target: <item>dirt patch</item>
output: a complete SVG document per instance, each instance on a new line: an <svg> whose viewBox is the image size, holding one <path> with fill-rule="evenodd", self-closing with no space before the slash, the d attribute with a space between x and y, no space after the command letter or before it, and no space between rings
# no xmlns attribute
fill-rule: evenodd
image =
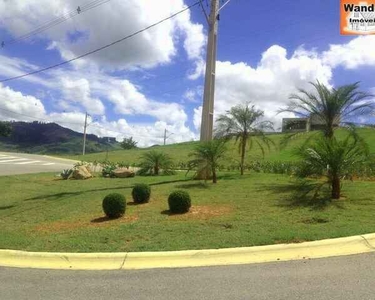
<svg viewBox="0 0 375 300"><path fill-rule="evenodd" d="M117 219L109 219L106 217L102 217L93 216L82 219L79 219L75 221L58 221L50 223L44 223L34 227L35 230L42 233L46 233L65 232L73 231L79 229L94 228L109 227L113 227L118 226L122 224L134 222L134 221L138 220L138 216L125 216L121 218Z"/></svg>
<svg viewBox="0 0 375 300"><path fill-rule="evenodd" d="M170 217L172 219L196 219L205 220L209 219L226 215L232 212L233 208L229 206L192 206L189 212L185 214L170 214L166 212Z"/></svg>

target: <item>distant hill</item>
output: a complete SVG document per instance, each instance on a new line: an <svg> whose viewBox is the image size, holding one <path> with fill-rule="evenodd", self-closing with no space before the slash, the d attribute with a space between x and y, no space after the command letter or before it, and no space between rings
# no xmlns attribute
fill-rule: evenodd
<svg viewBox="0 0 375 300"><path fill-rule="evenodd" d="M43 123L35 121L36 122L11 122L12 132L10 137L0 137L0 151L6 151L21 152L43 154L62 154L73 155L82 153L83 141L83 134L61 126L54 123ZM86 153L93 153L106 151L107 147L110 150L116 150L121 149L120 144L112 138L108 143L108 138L100 138L92 134L87 134Z"/></svg>

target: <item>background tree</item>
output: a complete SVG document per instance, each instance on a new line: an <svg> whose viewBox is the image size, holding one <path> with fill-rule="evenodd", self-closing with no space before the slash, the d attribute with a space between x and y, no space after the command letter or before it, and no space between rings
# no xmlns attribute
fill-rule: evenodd
<svg viewBox="0 0 375 300"><path fill-rule="evenodd" d="M144 153L141 157L140 169L139 174L159 175L161 171L165 174L174 174L172 161L170 157L170 156L162 152L154 151L156 150L151 150L151 151Z"/></svg>
<svg viewBox="0 0 375 300"><path fill-rule="evenodd" d="M302 167L299 175L303 177L314 176L322 177L323 176L328 179L324 182L330 185L332 199L339 199L341 195L341 180L352 176L360 166L368 162L369 152L366 144L355 134L350 134L345 139L340 141L335 138L320 137L313 145L307 146L305 145L298 149L297 153L301 159ZM322 186L322 184L318 183L318 187Z"/></svg>
<svg viewBox="0 0 375 300"><path fill-rule="evenodd" d="M250 105L250 103L245 103L247 104L234 106L224 114L219 116L217 120L216 136L220 138L224 137L227 138L235 138L236 144L238 141L240 156L241 156L240 161L241 175L244 174L246 151L251 149L254 143L258 145L264 155L265 151L265 147L270 148L270 144L274 143L266 136L265 132L273 130L273 124L268 121L261 121L264 115L263 111L255 109L255 107Z"/></svg>
<svg viewBox="0 0 375 300"><path fill-rule="evenodd" d="M6 137L10 136L11 132L11 127L9 123L7 122L1 122L0 120L0 136L5 137Z"/></svg>
<svg viewBox="0 0 375 300"><path fill-rule="evenodd" d="M189 171L193 169L197 169L197 174L206 174L206 179L208 179L208 174L212 174L212 180L215 185L217 182L217 169L221 160L223 159L227 150L226 140L215 139L211 141L199 143L194 150L189 156L195 157L189 163Z"/></svg>
<svg viewBox="0 0 375 300"><path fill-rule="evenodd" d="M133 140L133 137L129 137L131 138L124 138L120 145L123 149L128 150L132 149L137 148L137 142Z"/></svg>
<svg viewBox="0 0 375 300"><path fill-rule="evenodd" d="M321 124L321 131L323 132L324 136L331 139L334 135L334 130L339 127L337 125L339 124L347 128L353 126L352 119L355 117L371 114L374 109L374 101L367 100L373 95L360 91L359 90L359 82L331 89L318 81L316 83L310 82L315 91L311 92L303 89L299 89L299 94L292 94L290 97L291 101L287 108L280 110L280 112L290 112L300 116L316 118Z"/></svg>

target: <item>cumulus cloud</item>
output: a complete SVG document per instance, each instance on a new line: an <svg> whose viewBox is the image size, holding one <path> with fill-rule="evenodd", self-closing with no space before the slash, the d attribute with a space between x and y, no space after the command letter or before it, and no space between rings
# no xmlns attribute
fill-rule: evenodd
<svg viewBox="0 0 375 300"><path fill-rule="evenodd" d="M375 35L369 35L367 36L360 36L351 40L346 44L338 44L330 45L330 49L322 53L322 61L326 64L334 68L338 66L342 66L348 69L355 69L362 66L375 66Z"/></svg>
<svg viewBox="0 0 375 300"><path fill-rule="evenodd" d="M65 100L65 103L68 102L78 103L83 106L88 113L97 115L105 113L105 108L103 104L99 99L91 97L90 85L88 81L83 78L77 81L73 81L67 78L62 78L62 86L63 96Z"/></svg>
<svg viewBox="0 0 375 300"><path fill-rule="evenodd" d="M314 52L305 51L302 47L298 49L288 58L286 49L275 45L266 50L263 54L260 62L257 67L253 67L247 64L242 62L234 64L228 61L225 62L217 61L215 105L215 115L221 114L235 105L249 101L256 105L259 108L265 111L266 118L275 122L276 128L280 126L281 115L277 115L278 109L286 105L290 94L296 91L297 88L310 88L307 82L318 80L325 84L329 84L332 78L332 70L321 61ZM200 122L200 109L195 109L194 122L196 129Z"/></svg>
<svg viewBox="0 0 375 300"><path fill-rule="evenodd" d="M162 144L164 129L166 129L170 132L173 133L168 140L169 143L174 143L197 139L196 134L185 124L185 120L178 119L172 124L168 118L168 122L159 120L155 122L139 123L130 124L123 118L113 121L108 121L106 117L102 116L101 118L97 119L90 117L89 121L88 132L103 137L109 136L114 137L119 141L126 137L132 136L138 143L142 147L150 146L154 144ZM28 122L33 121L52 122L82 133L85 116L84 112L79 111L61 112L47 112L41 100L35 97L23 94L13 90L0 84L0 119L5 120L24 121Z"/></svg>
<svg viewBox="0 0 375 300"><path fill-rule="evenodd" d="M111 1L81 14L64 22L32 38L41 38L51 41L49 49L57 49L64 59L68 59L104 45L128 35L148 26L181 10L186 7L183 0L130 0L126 1ZM177 43L181 38L188 57L192 60L201 59L205 37L202 24L192 23L189 10L176 17L161 24L126 41L79 61L79 64L92 61L102 68L109 69L149 68L157 65L169 63L177 52ZM14 36L19 36L39 26L41 20L49 20L53 17L58 17L77 8L77 2L73 0L57 0L53 1L47 0L16 0L12 1L0 1L0 10L2 14L2 21L0 26L4 27Z"/></svg>

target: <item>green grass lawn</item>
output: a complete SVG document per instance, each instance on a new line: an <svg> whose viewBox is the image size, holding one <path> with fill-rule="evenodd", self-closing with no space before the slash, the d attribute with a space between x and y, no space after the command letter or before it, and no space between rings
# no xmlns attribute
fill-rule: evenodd
<svg viewBox="0 0 375 300"><path fill-rule="evenodd" d="M285 176L264 174L248 174L242 177L234 173L223 173L217 185L196 181L189 181L182 173L174 176L148 177L137 177L129 179L112 179L96 178L85 181L64 181L55 179L52 174L44 174L0 177L1 194L0 199L0 248L40 251L97 252L122 251L154 251L234 247L260 245L289 242L297 242L354 235L375 232L375 182L345 182L344 193L346 198L319 209L305 205L298 199L292 199L291 179ZM135 206L129 204L124 218L111 221L104 220L101 205L103 197L109 193L116 192L123 193L131 203L131 186L141 182L152 184L152 198L149 204ZM185 189L191 194L193 206L189 214L177 216L169 216L167 210L167 196L173 189Z"/></svg>
<svg viewBox="0 0 375 300"><path fill-rule="evenodd" d="M291 161L296 159L293 154L293 149L297 146L302 144L312 133L301 135L290 142L288 146L280 151L279 147L280 141L284 136L283 134L274 134L269 136L276 146L271 147L269 152L267 151L264 158L269 161ZM189 153L191 153L197 143L198 142L189 142L185 143L175 144L170 145L153 147L153 149L169 154L175 163L181 162L185 162L189 160ZM108 155L108 160L115 162L139 163L141 154L151 149L134 149L132 150L124 150L110 151ZM83 157L82 155L72 156L65 156L63 157L76 160L93 161L104 161L107 157L105 152L89 154ZM364 137L368 144L372 153L375 153L375 129L358 129L361 136ZM238 146L236 146L234 142L231 142L227 160L227 164L232 164L239 161ZM261 150L255 143L253 149L247 153L247 160L258 160L263 158ZM344 135L344 130L337 131L340 138Z"/></svg>

